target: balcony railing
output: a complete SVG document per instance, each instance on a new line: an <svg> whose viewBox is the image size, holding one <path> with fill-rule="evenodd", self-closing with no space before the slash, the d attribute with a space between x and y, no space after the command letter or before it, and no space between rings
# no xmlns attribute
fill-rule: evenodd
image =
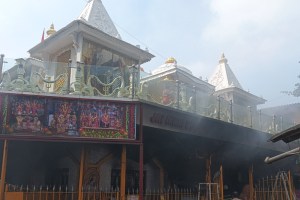
<svg viewBox="0 0 300 200"><path fill-rule="evenodd" d="M253 107L237 105L220 97L209 94L202 89L179 81L166 80L162 78L159 78L148 81L141 80L139 67L133 66L114 67L87 65L83 63L72 63L44 62L30 58L26 60L19 59L14 66L2 74L2 80L0 84L0 91L24 92L44 94L73 95L91 97L102 97L139 99L203 116L216 119L270 133L276 133L294 125L292 121L285 119L280 116L270 116Z"/></svg>

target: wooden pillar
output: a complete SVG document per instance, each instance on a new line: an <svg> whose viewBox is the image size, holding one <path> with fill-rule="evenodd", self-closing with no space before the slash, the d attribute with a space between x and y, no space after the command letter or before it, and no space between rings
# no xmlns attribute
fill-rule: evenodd
<svg viewBox="0 0 300 200"><path fill-rule="evenodd" d="M160 172L160 190L163 191L164 187L164 176L165 178L164 168L162 167L160 167L159 172L160 170L159 174Z"/></svg>
<svg viewBox="0 0 300 200"><path fill-rule="evenodd" d="M207 160L206 158L206 183L211 183L211 154Z"/></svg>
<svg viewBox="0 0 300 200"><path fill-rule="evenodd" d="M8 146L8 141L6 140L4 140L3 149L2 165L1 172L0 189L0 200L4 200L5 190L4 192L5 188L6 171L7 160Z"/></svg>
<svg viewBox="0 0 300 200"><path fill-rule="evenodd" d="M221 164L220 169L220 177L219 181L220 187L220 200L224 200L224 195L223 180L223 168Z"/></svg>
<svg viewBox="0 0 300 200"><path fill-rule="evenodd" d="M143 162L143 154L144 150L143 148L143 144L140 144L140 148L139 163L140 161L139 166L139 200L143 200L143 175L144 177L143 170L144 167Z"/></svg>
<svg viewBox="0 0 300 200"><path fill-rule="evenodd" d="M144 183L143 180L144 172L143 174L144 168L144 153L143 136L143 108L141 103L140 106L140 118L139 135L140 146L139 157L139 200L143 200L143 187Z"/></svg>
<svg viewBox="0 0 300 200"><path fill-rule="evenodd" d="M83 146L81 150L80 165L79 183L78 190L78 200L83 200L83 189L82 191L83 183L84 170L85 158L85 147Z"/></svg>
<svg viewBox="0 0 300 200"><path fill-rule="evenodd" d="M126 145L123 145L122 147L121 164L121 170L120 191L120 200L124 200L126 199L125 192L126 176Z"/></svg>
<svg viewBox="0 0 300 200"><path fill-rule="evenodd" d="M254 200L254 187L253 183L254 185L253 180L253 164L249 169L249 194L250 192L249 197L250 200Z"/></svg>
<svg viewBox="0 0 300 200"><path fill-rule="evenodd" d="M291 173L291 171L288 171L288 183L289 195L289 199L293 199L293 183Z"/></svg>

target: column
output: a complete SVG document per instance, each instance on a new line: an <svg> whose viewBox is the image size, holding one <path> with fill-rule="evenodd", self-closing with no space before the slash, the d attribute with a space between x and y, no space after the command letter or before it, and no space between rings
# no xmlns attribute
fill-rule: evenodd
<svg viewBox="0 0 300 200"><path fill-rule="evenodd" d="M8 148L8 144L7 140L4 140L3 149L2 165L1 172L0 189L0 200L4 200L4 196L5 192L4 193L5 187L6 172L7 158Z"/></svg>
<svg viewBox="0 0 300 200"><path fill-rule="evenodd" d="M123 145L122 147L121 164L121 170L120 187L120 200L126 200L125 192L126 176L126 145Z"/></svg>
<svg viewBox="0 0 300 200"><path fill-rule="evenodd" d="M83 198L83 189L82 191L83 183L84 170L85 158L85 147L83 146L81 150L80 165L79 181L78 190L78 200L82 200Z"/></svg>
<svg viewBox="0 0 300 200"><path fill-rule="evenodd" d="M139 135L140 147L139 152L140 150L139 159L139 200L143 200L143 180L144 172L143 174L144 168L144 156L143 158L144 153L143 136L143 107L141 103L139 106L140 123L139 130Z"/></svg>

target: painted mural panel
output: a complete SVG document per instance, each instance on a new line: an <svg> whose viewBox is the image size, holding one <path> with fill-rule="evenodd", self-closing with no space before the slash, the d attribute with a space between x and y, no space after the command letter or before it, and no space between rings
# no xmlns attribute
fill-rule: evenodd
<svg viewBox="0 0 300 200"><path fill-rule="evenodd" d="M12 125L9 130L11 133L11 131L15 131L16 133L23 132L41 132L42 130L42 122L44 117L45 111L44 104L45 106L45 100L36 98L30 98L18 97L20 98L15 97L10 99L10 105L12 105L10 109L11 113L10 118Z"/></svg>
<svg viewBox="0 0 300 200"><path fill-rule="evenodd" d="M80 127L79 131L81 136L89 137L120 138L135 138L135 106L128 104L111 103L95 102L84 102L80 103L79 108L80 112L78 116L80 117Z"/></svg>
<svg viewBox="0 0 300 200"><path fill-rule="evenodd" d="M44 130L47 135L51 135L55 134L58 135L62 135L77 136L78 134L78 119L77 121L78 109L77 102L75 101L65 101L54 99L52 99L47 101L47 107L46 105L47 111L47 124Z"/></svg>
<svg viewBox="0 0 300 200"><path fill-rule="evenodd" d="M90 101L86 99L78 100L51 98L24 96L14 95L8 95L2 98L1 121L3 127L2 134L21 135L28 135L70 137L80 137L104 139L135 139L135 131L136 105L129 103L125 103L101 101Z"/></svg>

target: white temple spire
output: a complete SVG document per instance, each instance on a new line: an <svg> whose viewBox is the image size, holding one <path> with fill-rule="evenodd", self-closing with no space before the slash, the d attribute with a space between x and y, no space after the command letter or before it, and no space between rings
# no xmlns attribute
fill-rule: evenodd
<svg viewBox="0 0 300 200"><path fill-rule="evenodd" d="M242 89L242 87L241 85L227 63L228 61L225 56L224 53L222 53L219 63L210 79L209 78L209 83L215 86L215 91L220 90L232 87L236 87Z"/></svg>
<svg viewBox="0 0 300 200"><path fill-rule="evenodd" d="M86 6L78 18L79 19L84 21L102 31L114 37L116 37L120 39L120 35L117 30L114 24L103 5L101 1L102 0L89 0Z"/></svg>
<svg viewBox="0 0 300 200"><path fill-rule="evenodd" d="M224 53L222 53L221 58L219 61L220 65L222 63L227 64L227 59L225 57Z"/></svg>

